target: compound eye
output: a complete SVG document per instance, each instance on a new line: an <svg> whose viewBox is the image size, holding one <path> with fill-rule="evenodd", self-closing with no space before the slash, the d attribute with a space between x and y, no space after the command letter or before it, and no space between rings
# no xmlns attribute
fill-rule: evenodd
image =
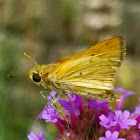
<svg viewBox="0 0 140 140"><path fill-rule="evenodd" d="M33 81L38 82L42 81L41 80L41 78L38 73L33 73Z"/></svg>

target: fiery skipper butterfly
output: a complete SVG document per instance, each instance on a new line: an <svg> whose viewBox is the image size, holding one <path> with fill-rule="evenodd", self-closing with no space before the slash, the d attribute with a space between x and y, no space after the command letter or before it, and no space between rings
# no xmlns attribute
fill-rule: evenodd
<svg viewBox="0 0 140 140"><path fill-rule="evenodd" d="M58 94L67 93L75 93L79 95L94 99L112 102L113 101L117 101L117 98L112 92L114 85L116 73L121 63L124 58L126 52L125 43L124 39L120 37L116 37L114 38L108 39L101 42L96 45L90 47L84 51L78 54L64 59L52 64L44 65L40 65L36 64L30 71L29 74L29 78L35 83L42 86L46 89L48 89L55 90Z"/></svg>

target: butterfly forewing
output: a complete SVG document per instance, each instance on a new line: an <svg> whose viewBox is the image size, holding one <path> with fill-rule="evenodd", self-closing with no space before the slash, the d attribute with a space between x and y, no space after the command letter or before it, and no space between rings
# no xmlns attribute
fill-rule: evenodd
<svg viewBox="0 0 140 140"><path fill-rule="evenodd" d="M103 100L112 101L116 99L111 92L114 86L114 84L116 72L122 61L125 55L125 43L123 39L121 38L113 38L104 41L96 45L91 47L84 51L76 55L57 62L57 63L61 63L60 65L52 70L48 76L50 80L57 84L59 84L62 91L66 92L75 92L76 94L83 95L95 99Z"/></svg>

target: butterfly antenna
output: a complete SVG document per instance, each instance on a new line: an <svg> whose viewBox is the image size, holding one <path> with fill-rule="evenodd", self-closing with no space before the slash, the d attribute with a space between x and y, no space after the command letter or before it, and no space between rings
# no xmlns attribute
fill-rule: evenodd
<svg viewBox="0 0 140 140"><path fill-rule="evenodd" d="M21 75L11 75L9 73L8 77L10 77L8 78L15 77L27 76L29 74Z"/></svg>
<svg viewBox="0 0 140 140"><path fill-rule="evenodd" d="M36 61L30 56L26 53L24 51L24 56L25 56L31 59L35 64L36 65L37 65Z"/></svg>
<svg viewBox="0 0 140 140"><path fill-rule="evenodd" d="M11 77L16 77L13 75L8 75L9 79Z"/></svg>

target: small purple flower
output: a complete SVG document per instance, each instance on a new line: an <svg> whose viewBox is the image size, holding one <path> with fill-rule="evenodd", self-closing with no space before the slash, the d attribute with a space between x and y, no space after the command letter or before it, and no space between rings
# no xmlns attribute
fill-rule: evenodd
<svg viewBox="0 0 140 140"><path fill-rule="evenodd" d="M140 103L139 105L135 107L135 114L140 114Z"/></svg>
<svg viewBox="0 0 140 140"><path fill-rule="evenodd" d="M47 96L48 101L49 100L52 100L53 97L55 97L56 93L55 91L52 91L50 92L51 96Z"/></svg>
<svg viewBox="0 0 140 140"><path fill-rule="evenodd" d="M140 123L140 104L139 102L138 106L135 107L135 110L133 115L137 115L136 116L137 123ZM140 97L139 100L140 102Z"/></svg>
<svg viewBox="0 0 140 140"><path fill-rule="evenodd" d="M59 113L59 112L55 110L55 109L48 105L48 107L45 111L44 109L41 116L41 119L45 119L45 122L51 122L56 123L57 121L57 117Z"/></svg>
<svg viewBox="0 0 140 140"><path fill-rule="evenodd" d="M121 87L117 87L119 88L114 89L114 91L121 92L122 94L125 98L130 95L135 95L135 92L131 91L127 91L123 88Z"/></svg>
<svg viewBox="0 0 140 140"><path fill-rule="evenodd" d="M66 108L62 110L65 111L69 111L75 115L74 111L75 108L76 114L78 117L80 115L80 111L79 108L82 103L82 97L81 97L77 95L76 94L74 99L74 95L71 95L71 98L72 104L69 99L67 100L69 101L61 100L63 99L59 100L59 101L62 107ZM74 108L73 110L72 102L74 106Z"/></svg>
<svg viewBox="0 0 140 140"><path fill-rule="evenodd" d="M108 117L107 117L103 114L100 116L99 117L101 121L99 122L100 124L101 125L105 127L106 128L111 128L109 127L114 126L118 123L117 122L112 120L114 120L114 116L110 111Z"/></svg>
<svg viewBox="0 0 140 140"><path fill-rule="evenodd" d="M42 113L43 111L47 109L48 105L45 105L45 106L37 117L36 116L35 122L39 119L41 119Z"/></svg>
<svg viewBox="0 0 140 140"><path fill-rule="evenodd" d="M36 134L33 132L32 132L27 136L29 140L45 140L45 138L43 138L43 131L40 131L37 137Z"/></svg>
<svg viewBox="0 0 140 140"><path fill-rule="evenodd" d="M125 129L129 129L131 128L127 125L134 126L137 124L137 121L133 119L129 119L130 115L130 112L126 110L122 112L121 110L116 110L115 113L116 117L115 115L114 120L116 120L118 124L119 124L121 128Z"/></svg>
<svg viewBox="0 0 140 140"><path fill-rule="evenodd" d="M45 106L37 117L36 116L35 123L40 117L41 119L42 112L47 109L48 105L45 105ZM47 96L48 101L49 100L52 100L53 97L55 97L56 93L55 91L52 91L50 92L51 96ZM50 102L47 103L50 104Z"/></svg>
<svg viewBox="0 0 140 140"><path fill-rule="evenodd" d="M117 105L116 108L118 110L120 110L122 107L125 99L130 95L135 95L135 92L131 91L127 91L124 89L120 87L117 88L113 90L119 92L121 92L121 95L120 100Z"/></svg>
<svg viewBox="0 0 140 140"><path fill-rule="evenodd" d="M62 134L64 130L64 129L58 121L58 118L60 120L58 117L59 112L57 111L49 105L47 106L49 107L45 108L47 109L42 112L41 119L45 119L45 122L51 122L55 124L55 125Z"/></svg>
<svg viewBox="0 0 140 140"><path fill-rule="evenodd" d="M140 124L139 122L138 127L140 130Z"/></svg>
<svg viewBox="0 0 140 140"><path fill-rule="evenodd" d="M100 137L99 140L127 140L123 138L118 138L119 134L120 133L116 131L115 130L112 134L110 130L109 130L105 132L105 136L107 137Z"/></svg>
<svg viewBox="0 0 140 140"><path fill-rule="evenodd" d="M97 100L90 100L92 99L88 100L88 103L89 107L96 107L100 108L107 104L108 104L108 102Z"/></svg>
<svg viewBox="0 0 140 140"><path fill-rule="evenodd" d="M140 104L139 102L138 106L135 107L135 114L140 114ZM140 97L139 100L140 102Z"/></svg>

